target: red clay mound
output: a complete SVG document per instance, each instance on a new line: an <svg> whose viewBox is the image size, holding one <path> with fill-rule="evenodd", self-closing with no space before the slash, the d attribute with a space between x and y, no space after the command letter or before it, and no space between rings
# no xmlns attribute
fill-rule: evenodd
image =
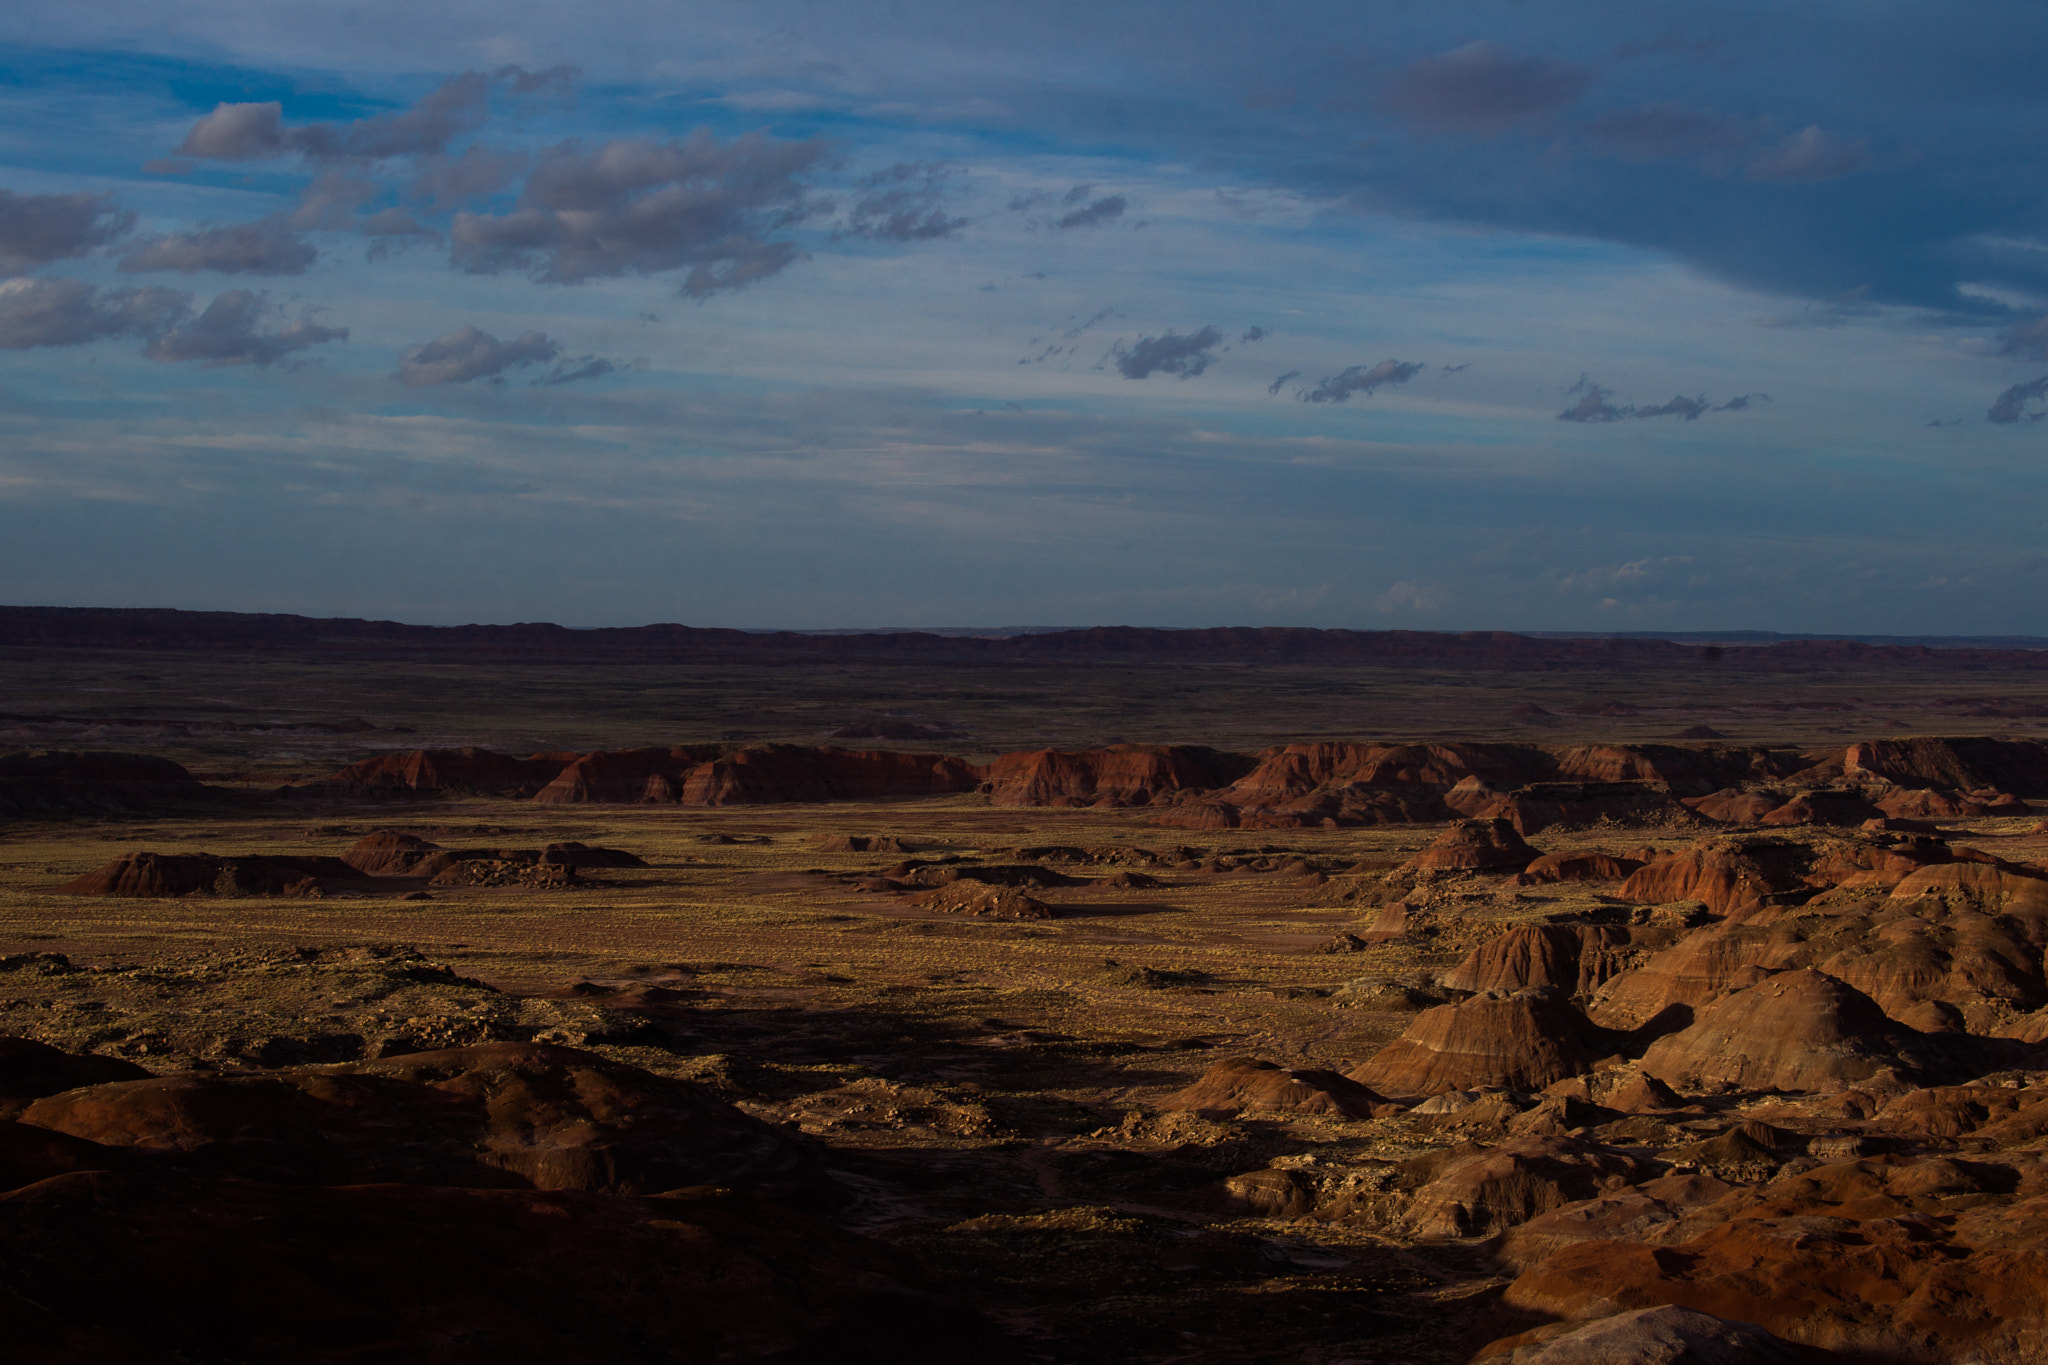
<svg viewBox="0 0 2048 1365"><path fill-rule="evenodd" d="M2030 1186L2014 1192L2021 1175L2011 1166L1932 1159L1876 1158L1820 1167L1754 1188L1736 1188L1648 1243L1595 1239L1566 1247L1528 1269L1505 1292L1509 1307L1575 1322L1669 1304L1759 1325L1782 1336L1874 1360L1941 1363L2033 1361L2048 1333L2048 1202Z"/></svg>
<svg viewBox="0 0 2048 1365"><path fill-rule="evenodd" d="M341 861L368 875L408 875L420 864L442 850L440 846L419 836L396 831L377 831L364 836L341 855Z"/></svg>
<svg viewBox="0 0 2048 1365"><path fill-rule="evenodd" d="M359 883L363 874L340 859L328 857L273 856L261 858L228 858L207 854L169 855L139 850L54 888L61 894L136 897L178 897L195 894L234 896L267 896L305 894L328 882Z"/></svg>
<svg viewBox="0 0 2048 1365"><path fill-rule="evenodd" d="M1821 825L1853 828L1884 812L1856 792L1823 790L1802 793L1760 816L1758 823L1765 826Z"/></svg>
<svg viewBox="0 0 2048 1365"><path fill-rule="evenodd" d="M1809 965L1815 950L1797 926L1781 923L1766 924L1737 922L1696 929L1634 969L1615 975L1598 990L1588 1005L1589 1016L1601 1025L1618 1030L1646 1029L1652 1033L1672 1032L1690 1025L1694 1010L1736 985L1750 983L1766 972Z"/></svg>
<svg viewBox="0 0 2048 1365"><path fill-rule="evenodd" d="M1733 1321L1684 1308L1667 1305L1623 1313L1588 1323L1561 1323L1489 1345L1474 1358L1474 1365L1851 1365L1846 1356L1784 1339L1754 1324Z"/></svg>
<svg viewBox="0 0 2048 1365"><path fill-rule="evenodd" d="M1567 1137L1524 1137L1450 1160L1430 1182L1419 1188L1402 1221L1410 1235L1427 1238L1458 1238L1492 1234L1558 1208L1631 1186L1656 1174L1655 1166L1615 1149Z"/></svg>
<svg viewBox="0 0 2048 1365"><path fill-rule="evenodd" d="M1454 1090L1500 1087L1533 1091L1582 1072L1615 1050L1608 1036L1573 1009L1561 991L1536 987L1506 995L1489 994L1423 1011L1401 1037L1346 1075L1381 1094L1397 1097L1428 1096Z"/></svg>
<svg viewBox="0 0 2048 1365"><path fill-rule="evenodd" d="M1119 745L1111 748L1073 752L1046 750L1010 753L998 757L986 771L993 804L1001 806L1138 806L1163 804L1179 796L1220 788L1243 774L1251 761L1242 756L1196 746Z"/></svg>
<svg viewBox="0 0 2048 1365"><path fill-rule="evenodd" d="M1814 889L1804 876L1814 857L1810 846L1777 839L1747 838L1722 838L1702 841L1691 848L1651 862L1632 874L1615 893L1622 899L1650 905L1697 899L1714 913L1725 915L1790 896L1803 897Z"/></svg>
<svg viewBox="0 0 2048 1365"><path fill-rule="evenodd" d="M538 865L544 867L644 868L649 865L638 856L626 850L587 846L578 841L549 842L540 851Z"/></svg>
<svg viewBox="0 0 2048 1365"><path fill-rule="evenodd" d="M0 1036L0 1118L11 1119L32 1101L73 1089L115 1081L148 1079L151 1072L121 1059L91 1055L74 1055L32 1040Z"/></svg>
<svg viewBox="0 0 2048 1365"><path fill-rule="evenodd" d="M41 818L79 814L134 815L172 806L221 801L223 794L198 782L183 766L157 757L113 752L38 751L0 755L0 816Z"/></svg>
<svg viewBox="0 0 2048 1365"><path fill-rule="evenodd" d="M1526 867L1539 856L1508 821L1497 819L1459 821L1402 867L1402 871L1425 872L1464 870L1479 871L1518 871Z"/></svg>
<svg viewBox="0 0 2048 1365"><path fill-rule="evenodd" d="M1916 1045L1869 997L1840 980L1809 968L1780 972L1700 1006L1690 1027L1654 1041L1641 1059L1642 1070L1681 1091L1744 1090L1828 1091L1867 1081L1882 1071L1914 1072L1923 1063Z"/></svg>
<svg viewBox="0 0 2048 1365"><path fill-rule="evenodd" d="M974 791L983 780L981 770L960 759L942 755L773 745L721 753L717 746L683 746L590 753L569 765L533 799L541 804L644 803L716 806L904 798Z"/></svg>
<svg viewBox="0 0 2048 1365"><path fill-rule="evenodd" d="M449 750L415 750L381 755L349 765L317 785L367 794L403 793L526 796L543 788L563 767L558 755L538 755L524 760L473 746Z"/></svg>
<svg viewBox="0 0 2048 1365"><path fill-rule="evenodd" d="M1526 867L1514 880L1519 887L1569 882L1604 881L1623 881L1644 865L1641 860L1601 853L1568 851L1542 855Z"/></svg>
<svg viewBox="0 0 2048 1365"><path fill-rule="evenodd" d="M1194 1112L1204 1118L1226 1119L1250 1112L1284 1112L1331 1115L1359 1119L1372 1118L1375 1108L1386 1106L1389 1102L1368 1088L1332 1071L1317 1069L1285 1069L1268 1062L1247 1058L1231 1058L1214 1064L1196 1083L1157 1102L1161 1110Z"/></svg>
<svg viewBox="0 0 2048 1365"><path fill-rule="evenodd" d="M2024 797L2048 797L2048 744L2035 740L2005 740L1986 738L1926 738L1864 741L1847 747L1842 764L1846 773L1870 775L1906 788L1945 788L1962 791L1994 789Z"/></svg>
<svg viewBox="0 0 2048 1365"><path fill-rule="evenodd" d="M1615 926L1565 925L1523 925L1487 942L1442 977L1441 984L1450 989L1475 992L1510 991L1531 987L1553 987L1570 996L1589 993L1622 969L1625 960L1620 950L1629 940L1628 930Z"/></svg>
<svg viewBox="0 0 2048 1365"><path fill-rule="evenodd" d="M668 1079L582 1051L536 1044L497 1043L335 1066L289 1068L251 1076L154 1078L97 1085L39 1099L23 1110L18 1121L114 1147L185 1153L214 1171L256 1178L344 1184L394 1180L441 1185L586 1190L638 1195L702 1183L749 1187L815 1198L827 1185L811 1159L786 1135L739 1112L693 1082Z"/></svg>
<svg viewBox="0 0 2048 1365"><path fill-rule="evenodd" d="M924 909L941 913L1002 920L1030 920L1055 918L1058 911L1045 903L1015 888L961 878L913 898L912 903Z"/></svg>

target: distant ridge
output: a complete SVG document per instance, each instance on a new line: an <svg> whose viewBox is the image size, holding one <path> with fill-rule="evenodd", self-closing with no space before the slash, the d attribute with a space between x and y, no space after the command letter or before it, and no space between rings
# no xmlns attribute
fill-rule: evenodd
<svg viewBox="0 0 2048 1365"><path fill-rule="evenodd" d="M1980 644L1874 643L1860 639L1818 636L1747 643L1716 634L1686 641L1667 637L1246 627L1179 629L1104 627L997 635L896 632L829 634L688 627L671 623L619 628L572 629L548 623L440 627L358 619L137 608L0 607L0 649L106 649L303 654L358 658L407 658L425 661L802 664L852 661L979 664L1284 663L1372 666L1433 665L1554 670L1647 667L1792 669L1880 664L1965 668L2048 668L2048 649Z"/></svg>

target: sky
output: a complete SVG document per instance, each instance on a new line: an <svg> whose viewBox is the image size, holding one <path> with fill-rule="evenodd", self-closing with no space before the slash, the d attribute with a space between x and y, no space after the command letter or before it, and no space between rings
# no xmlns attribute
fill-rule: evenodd
<svg viewBox="0 0 2048 1365"><path fill-rule="evenodd" d="M2015 3L1447 0L1381 3L583 0L281 5L272 0L13 0L0 11L0 601L477 621L805 628L1089 625L2048 634L2048 6Z"/></svg>

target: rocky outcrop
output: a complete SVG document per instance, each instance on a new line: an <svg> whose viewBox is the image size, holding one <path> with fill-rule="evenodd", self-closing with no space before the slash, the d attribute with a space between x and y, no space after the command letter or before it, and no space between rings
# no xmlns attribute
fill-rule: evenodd
<svg viewBox="0 0 2048 1365"><path fill-rule="evenodd" d="M1229 1119L1248 1112L1321 1114L1358 1119L1372 1118L1376 1109L1392 1111L1386 1098L1333 1071L1318 1069L1291 1069L1251 1058L1231 1058L1215 1064L1194 1084L1160 1100L1157 1107L1169 1111L1188 1111L1210 1119Z"/></svg>
<svg viewBox="0 0 2048 1365"><path fill-rule="evenodd" d="M533 798L540 804L674 804L709 807L842 800L884 800L974 791L984 779L981 770L957 758L944 755L773 745L722 752L715 746L683 746L588 753L569 765Z"/></svg>
<svg viewBox="0 0 2048 1365"><path fill-rule="evenodd" d="M1402 1221L1404 1231L1421 1238L1451 1238L1481 1236L1498 1232L1560 1207L1630 1186L1657 1173L1653 1165L1616 1149L1568 1137L1524 1137L1449 1158L1434 1178L1416 1191Z"/></svg>
<svg viewBox="0 0 2048 1365"><path fill-rule="evenodd" d="M1004 754L989 765L985 777L993 804L1001 806L1110 807L1168 804L1177 798L1222 787L1244 774L1251 761L1242 756L1196 746L1118 745L1110 748L1072 752L1041 750Z"/></svg>
<svg viewBox="0 0 2048 1365"><path fill-rule="evenodd" d="M1921 737L1906 739L1865 741L1849 746L1843 758L1844 774L1878 779L1903 788L1938 788L1964 792L1991 789L2024 797L2048 797L2048 744L2038 740Z"/></svg>
<svg viewBox="0 0 2048 1365"><path fill-rule="evenodd" d="M1622 1313L1590 1322L1564 1322L1492 1344L1474 1358L1474 1365L1851 1365L1837 1353L1785 1339L1751 1323L1733 1321L1685 1308L1666 1305Z"/></svg>
<svg viewBox="0 0 2048 1365"><path fill-rule="evenodd" d="M174 855L139 850L53 888L59 893L71 895L170 898L192 895L253 896L305 895L330 885L361 882L363 874L339 858L310 856L223 857L205 853Z"/></svg>
<svg viewBox="0 0 2048 1365"><path fill-rule="evenodd" d="M1819 1091L1866 1083L1882 1072L1916 1073L1926 1061L1916 1039L1886 1016L1871 999L1840 980L1809 968L1772 974L1699 1007L1691 1026L1653 1042L1641 1059L1642 1070L1681 1091L1746 1090Z"/></svg>
<svg viewBox="0 0 2048 1365"><path fill-rule="evenodd" d="M1510 821L1496 819L1476 819L1457 822L1427 848L1410 859L1400 870L1406 872L1487 871L1520 871L1537 858L1537 851L1525 842Z"/></svg>
<svg viewBox="0 0 2048 1365"><path fill-rule="evenodd" d="M524 760L474 746L444 750L422 749L380 755L348 765L312 788L313 792L358 795L478 795L525 797L541 789L564 767L563 755L538 755Z"/></svg>
<svg viewBox="0 0 2048 1365"><path fill-rule="evenodd" d="M1754 837L1707 839L1689 849L1649 862L1630 876L1616 893L1621 899L1657 905L1680 901L1699 901L1715 914L1725 915L1789 897L1804 898L1815 889L1805 876L1815 856L1810 845L1790 840Z"/></svg>
<svg viewBox="0 0 2048 1365"><path fill-rule="evenodd" d="M1532 886L1571 882L1622 882L1645 864L1640 859L1595 852L1566 851L1540 855L1513 879L1516 886Z"/></svg>
<svg viewBox="0 0 2048 1365"><path fill-rule="evenodd" d="M1530 987L1550 987L1569 995L1586 995L1629 965L1625 953L1630 934L1625 927L1584 925L1523 925L1489 940L1441 978L1441 984L1448 989L1473 992L1512 991Z"/></svg>
<svg viewBox="0 0 2048 1365"><path fill-rule="evenodd" d="M1423 1011L1403 1035L1346 1076L1382 1094L1401 1099L1490 1086L1533 1091L1590 1069L1595 1061L1615 1051L1613 1039L1574 1009L1560 990L1532 988L1508 993L1490 993Z"/></svg>

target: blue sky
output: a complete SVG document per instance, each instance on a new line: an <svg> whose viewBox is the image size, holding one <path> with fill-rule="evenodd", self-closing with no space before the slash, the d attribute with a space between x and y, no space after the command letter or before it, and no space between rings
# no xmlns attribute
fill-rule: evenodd
<svg viewBox="0 0 2048 1365"><path fill-rule="evenodd" d="M0 591L6 601L604 625L1296 624L1358 627L2048 633L2048 118L2048 11L2014 4L1315 4L643 3L65 4L15 0L0 17Z"/></svg>

